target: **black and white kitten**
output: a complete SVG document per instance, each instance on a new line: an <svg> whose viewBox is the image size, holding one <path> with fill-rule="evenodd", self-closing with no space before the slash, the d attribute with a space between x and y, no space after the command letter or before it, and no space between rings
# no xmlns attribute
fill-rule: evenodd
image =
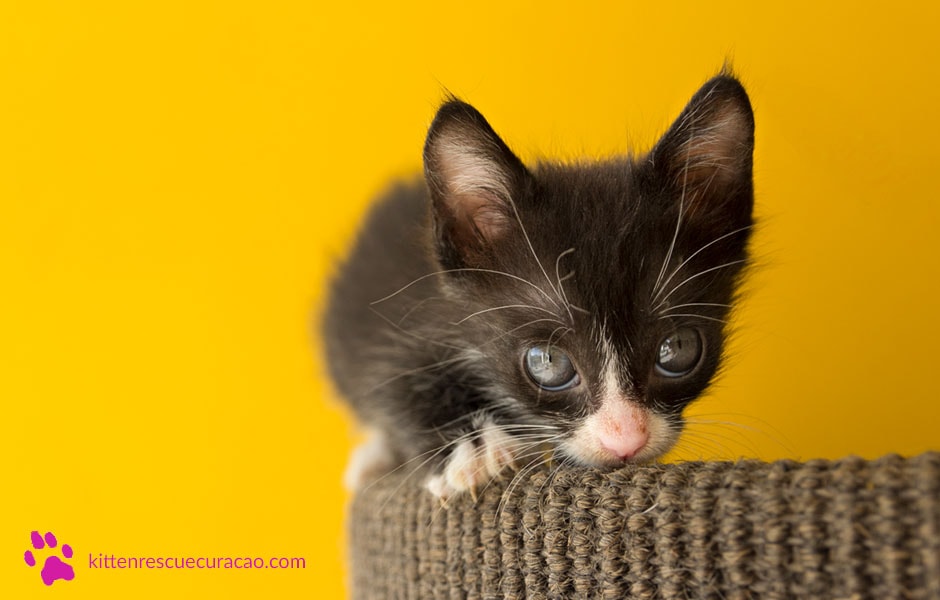
<svg viewBox="0 0 940 600"><path fill-rule="evenodd" d="M705 390L720 364L727 319L747 256L753 205L752 164L754 122L748 96L736 78L724 73L707 82L649 154L574 164L541 163L527 169L474 108L456 99L445 102L431 124L424 150L425 182L397 187L375 205L333 284L324 326L329 366L336 384L362 422L376 431L373 439L356 452L349 473L352 485L403 464L421 471L428 489L440 498L471 490L505 470L543 462L550 448L557 460L607 467L659 457L675 443L683 425L682 410Z"/></svg>

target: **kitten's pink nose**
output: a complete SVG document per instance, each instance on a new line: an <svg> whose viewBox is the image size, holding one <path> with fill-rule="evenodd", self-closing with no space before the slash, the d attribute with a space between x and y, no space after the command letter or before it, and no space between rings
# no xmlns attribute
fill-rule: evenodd
<svg viewBox="0 0 940 600"><path fill-rule="evenodd" d="M600 443L603 448L621 460L627 460L635 456L646 444L648 440L648 433L645 431L638 431L628 427L621 426L603 430L600 434L599 439Z"/></svg>

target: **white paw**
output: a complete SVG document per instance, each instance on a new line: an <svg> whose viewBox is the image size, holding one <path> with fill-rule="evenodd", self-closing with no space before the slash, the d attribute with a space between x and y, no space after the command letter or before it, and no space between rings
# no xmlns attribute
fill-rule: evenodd
<svg viewBox="0 0 940 600"><path fill-rule="evenodd" d="M343 483L347 490L354 492L362 488L368 483L391 470L395 465L384 436L380 433L373 433L368 440L354 449L351 456L343 477Z"/></svg>
<svg viewBox="0 0 940 600"><path fill-rule="evenodd" d="M447 460L442 472L428 478L425 485L432 494L444 500L459 493L468 491L474 496L477 487L491 480L507 467L514 465L514 450L517 446L512 437L495 425L486 425L477 439L460 442Z"/></svg>

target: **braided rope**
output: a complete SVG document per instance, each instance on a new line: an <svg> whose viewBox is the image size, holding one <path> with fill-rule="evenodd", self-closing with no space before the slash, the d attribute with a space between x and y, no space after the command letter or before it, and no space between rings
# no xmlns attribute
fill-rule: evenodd
<svg viewBox="0 0 940 600"><path fill-rule="evenodd" d="M929 453L907 459L892 455L872 461L852 457L836 461L700 462L630 467L607 473L581 468L535 471L510 482L510 478L491 482L477 498L460 495L443 506L407 475L392 474L359 493L351 505L349 518L353 594L356 599L465 598L735 599L740 598L940 599L940 453Z"/></svg>

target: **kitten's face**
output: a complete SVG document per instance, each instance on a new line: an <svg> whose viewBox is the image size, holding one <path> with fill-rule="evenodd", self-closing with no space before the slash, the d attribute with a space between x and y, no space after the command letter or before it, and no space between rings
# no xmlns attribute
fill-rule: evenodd
<svg viewBox="0 0 940 600"><path fill-rule="evenodd" d="M670 449L681 430L681 410L705 390L719 366L727 318L746 255L752 208L751 162L753 123L747 96L735 80L722 76L706 84L655 148L644 157L581 165L545 165L529 172L473 108L461 103L446 104L431 127L426 148L426 170L434 201L438 254L442 267L453 270L447 284L469 315L459 326L500 403L498 410L523 423L558 427L555 445L567 457L595 466L651 459Z"/></svg>

